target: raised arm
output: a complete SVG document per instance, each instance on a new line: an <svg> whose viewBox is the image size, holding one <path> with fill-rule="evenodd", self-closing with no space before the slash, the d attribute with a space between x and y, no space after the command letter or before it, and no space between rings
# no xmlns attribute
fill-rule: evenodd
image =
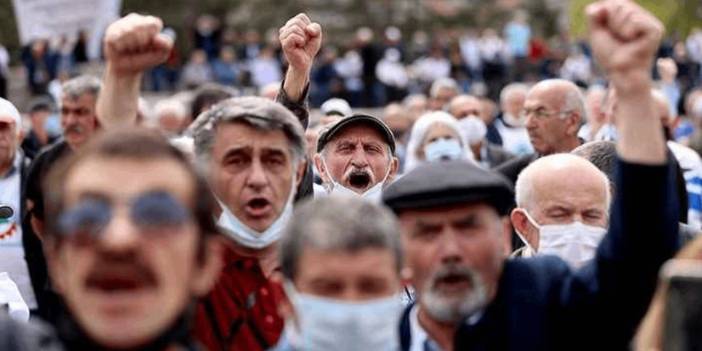
<svg viewBox="0 0 702 351"><path fill-rule="evenodd" d="M590 33L590 42L596 60L609 77L610 81L617 93L618 101L615 121L619 135L617 150L621 159L628 162L655 165L665 164L666 158L666 149L660 120L656 114L656 110L651 93L652 83L651 72L656 52L663 34L663 25L659 20L630 0L610 0L597 2L588 6L587 11Z"/></svg>
<svg viewBox="0 0 702 351"><path fill-rule="evenodd" d="M301 13L287 21L285 25L279 29L279 38L285 57L289 64L283 84L276 100L292 111L300 120L304 128L307 128L309 115L307 103L307 97L310 73L315 57L320 49L322 41L322 30L320 25L311 21L307 15Z"/></svg>
<svg viewBox="0 0 702 351"><path fill-rule="evenodd" d="M103 86L97 101L97 114L101 124L105 128L122 125L134 125L136 122L141 81L144 71L165 61L172 50L173 44L171 38L161 33L163 22L158 17L131 14L113 23L108 27L104 40L104 51L106 62L106 69L103 81Z"/></svg>

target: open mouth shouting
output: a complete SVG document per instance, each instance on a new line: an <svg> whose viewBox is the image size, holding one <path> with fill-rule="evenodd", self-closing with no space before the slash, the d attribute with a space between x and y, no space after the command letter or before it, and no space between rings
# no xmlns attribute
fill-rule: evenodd
<svg viewBox="0 0 702 351"><path fill-rule="evenodd" d="M353 170L347 178L349 187L359 192L363 192L369 188L372 184L372 178L368 171L364 170Z"/></svg>
<svg viewBox="0 0 702 351"><path fill-rule="evenodd" d="M246 202L244 209L248 217L255 219L259 219L263 218L267 216L271 213L272 209L272 205L270 201L266 198L261 196L257 196L250 199Z"/></svg>

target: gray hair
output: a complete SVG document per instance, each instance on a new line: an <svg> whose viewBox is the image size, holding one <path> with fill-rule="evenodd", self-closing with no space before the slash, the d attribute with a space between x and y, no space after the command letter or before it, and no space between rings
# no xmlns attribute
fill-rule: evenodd
<svg viewBox="0 0 702 351"><path fill-rule="evenodd" d="M455 90L458 94L459 90L458 85L454 79L450 78L439 78L432 83L430 90L430 97L433 98L437 96L440 90L446 88Z"/></svg>
<svg viewBox="0 0 702 351"><path fill-rule="evenodd" d="M528 85L523 83L510 83L501 90L499 98L501 103L504 103L508 99L510 95L517 93L521 93L525 95L525 97L529 90Z"/></svg>
<svg viewBox="0 0 702 351"><path fill-rule="evenodd" d="M402 263L402 251L398 224L393 214L387 208L376 205L356 197L341 197L331 196L317 199L307 202L297 208L280 241L280 258L282 275L290 280L294 279L297 272L299 262L306 248L312 248L324 250L340 250L346 252L355 253L368 248L377 248L391 251L395 259L395 268L399 274Z"/></svg>
<svg viewBox="0 0 702 351"><path fill-rule="evenodd" d="M305 156L306 142L301 124L293 113L280 104L261 97L248 96L231 98L220 102L198 116L189 129L189 133L193 136L195 153L202 167L210 158L217 128L221 123L242 123L263 131L282 130L288 140L294 164L298 164Z"/></svg>
<svg viewBox="0 0 702 351"><path fill-rule="evenodd" d="M76 100L85 94L90 94L97 97L101 88L101 82L99 78L89 75L80 75L63 83L62 88L62 96L67 97L71 100Z"/></svg>
<svg viewBox="0 0 702 351"><path fill-rule="evenodd" d="M548 79L540 82L535 85L532 90L537 88L544 89L557 89L561 91L563 95L562 98L562 104L559 112L577 112L581 121L586 119L587 115L584 98L582 93L579 87L570 81L563 79ZM564 119L566 115L562 113L561 118Z"/></svg>

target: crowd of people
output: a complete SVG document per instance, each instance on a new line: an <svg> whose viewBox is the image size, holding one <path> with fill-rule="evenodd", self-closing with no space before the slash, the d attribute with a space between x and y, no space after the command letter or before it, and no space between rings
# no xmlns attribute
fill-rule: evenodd
<svg viewBox="0 0 702 351"><path fill-rule="evenodd" d="M631 0L601 0L588 5L589 51L608 84L583 86L579 79L548 78L534 83L516 77L499 87L496 100L466 92L460 81L441 75L426 81L429 94L413 93L384 107L380 116L360 113L346 100L331 96L322 103L320 117L309 113L316 72L325 63L324 29L303 13L291 18L278 30L278 48L287 65L272 90L244 96L227 84L206 83L190 94L179 93L159 100L152 112L141 98L143 79L171 58L175 41L158 17L130 14L109 25L104 38L105 74L100 78L83 75L62 82L57 109L50 98L37 98L23 114L8 100L0 99L0 300L0 349L17 350L444 350L653 350L694 349L700 331L684 319L700 311L666 302L668 281L658 279L663 264L678 257L702 265L702 160L694 148L699 138L694 121L702 120L702 89L681 87L677 61L658 58L664 29L660 21ZM208 62L213 43L203 38L202 62ZM678 103L689 119L679 117Z"/></svg>

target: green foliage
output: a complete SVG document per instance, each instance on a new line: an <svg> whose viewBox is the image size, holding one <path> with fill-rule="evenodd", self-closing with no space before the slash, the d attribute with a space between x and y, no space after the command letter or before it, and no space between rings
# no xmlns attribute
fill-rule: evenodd
<svg viewBox="0 0 702 351"><path fill-rule="evenodd" d="M695 27L702 27L702 5L699 0L637 0L638 3L653 13L664 23L669 34L676 33L684 37ZM593 0L571 0L570 8L571 28L572 33L576 35L583 35L586 31L586 19L584 14L585 8Z"/></svg>

